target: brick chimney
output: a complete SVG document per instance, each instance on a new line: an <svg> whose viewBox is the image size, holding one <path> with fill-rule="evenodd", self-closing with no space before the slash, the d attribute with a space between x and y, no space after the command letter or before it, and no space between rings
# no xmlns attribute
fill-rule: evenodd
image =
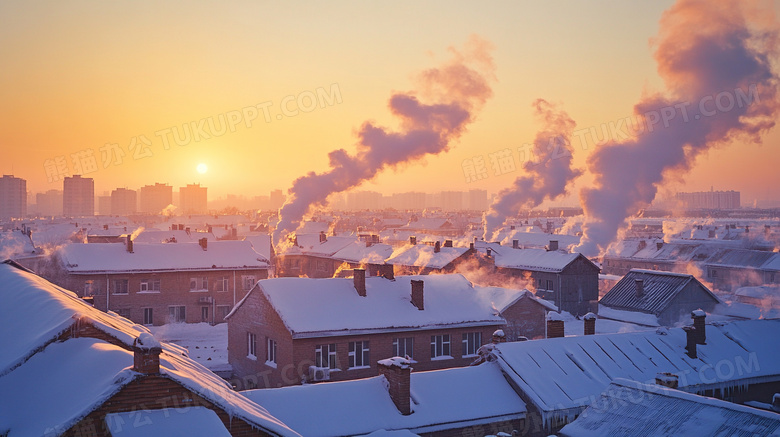
<svg viewBox="0 0 780 437"><path fill-rule="evenodd" d="M662 240L661 242L657 242L656 245L657 246L657 250L661 250L664 244L664 243Z"/></svg>
<svg viewBox="0 0 780 437"><path fill-rule="evenodd" d="M701 309L697 309L690 314L693 320L693 327L695 328L696 344L705 345L706 343L706 327L705 329L706 313Z"/></svg>
<svg viewBox="0 0 780 437"><path fill-rule="evenodd" d="M411 303L420 310L424 310L424 280L411 280Z"/></svg>
<svg viewBox="0 0 780 437"><path fill-rule="evenodd" d="M161 345L150 333L141 333L134 341L133 345L134 361L133 370L139 373L146 374L160 374L160 363Z"/></svg>
<svg viewBox="0 0 780 437"><path fill-rule="evenodd" d="M636 298L641 299L644 295L644 283L643 279L639 278L638 278L636 279L635 280L635 292Z"/></svg>
<svg viewBox="0 0 780 437"><path fill-rule="evenodd" d="M445 240L444 243L443 247L453 247L453 241L451 240Z"/></svg>
<svg viewBox="0 0 780 437"><path fill-rule="evenodd" d="M558 240L550 240L549 245L549 251L556 251L559 249Z"/></svg>
<svg viewBox="0 0 780 437"><path fill-rule="evenodd" d="M205 252L207 250L208 240L207 238L203 238L199 239L199 244Z"/></svg>
<svg viewBox="0 0 780 437"><path fill-rule="evenodd" d="M512 248L515 249L519 249L519 240L512 240Z"/></svg>
<svg viewBox="0 0 780 437"><path fill-rule="evenodd" d="M492 254L492 250L491 248L487 248L486 251L486 255L489 259L490 258Z"/></svg>
<svg viewBox="0 0 780 437"><path fill-rule="evenodd" d="M353 270L353 280L354 286L358 294L363 297L366 297L366 278L365 273L366 275L365 269L357 268Z"/></svg>
<svg viewBox="0 0 780 437"><path fill-rule="evenodd" d="M472 251L475 249L475 243L471 242L470 244L469 242L469 250Z"/></svg>
<svg viewBox="0 0 780 437"><path fill-rule="evenodd" d="M584 335L595 335L595 325L597 316L594 313L590 312L583 317L584 323Z"/></svg>
<svg viewBox="0 0 780 437"><path fill-rule="evenodd" d="M565 336L564 326L564 322L559 314L551 311L547 315L547 338L559 338Z"/></svg>
<svg viewBox="0 0 780 437"><path fill-rule="evenodd" d="M411 245L415 245L417 244L417 240L416 236L410 236L409 239L409 241Z"/></svg>
<svg viewBox="0 0 780 437"><path fill-rule="evenodd" d="M674 389L678 389L679 383L678 376L672 373L664 372L656 373L655 382L656 385L662 386Z"/></svg>
<svg viewBox="0 0 780 437"><path fill-rule="evenodd" d="M327 237L325 232L323 231L321 231L319 235L319 241L320 243L324 243L327 241Z"/></svg>
<svg viewBox="0 0 780 437"><path fill-rule="evenodd" d="M439 253L441 250L441 246L439 241L436 241L434 245L434 253Z"/></svg>
<svg viewBox="0 0 780 437"><path fill-rule="evenodd" d="M127 235L126 240L126 248L127 252L132 253L133 253L133 242L131 236L132 235Z"/></svg>
<svg viewBox="0 0 780 437"><path fill-rule="evenodd" d="M381 264L383 265L379 265L379 271L381 276L385 278L390 280L394 280L394 269L393 265L387 264Z"/></svg>
<svg viewBox="0 0 780 437"><path fill-rule="evenodd" d="M410 396L410 375L412 370L411 363L408 359L400 357L395 357L378 361L378 368L379 374L385 377L388 383L388 389L391 399L401 414L408 415L412 413Z"/></svg>
<svg viewBox="0 0 780 437"><path fill-rule="evenodd" d="M686 326L682 328L686 334L686 351L688 356L693 359L697 359L697 351L696 334L694 326Z"/></svg>

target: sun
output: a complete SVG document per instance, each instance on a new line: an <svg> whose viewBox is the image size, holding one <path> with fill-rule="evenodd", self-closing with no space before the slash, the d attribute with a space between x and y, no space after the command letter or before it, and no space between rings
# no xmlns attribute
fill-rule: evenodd
<svg viewBox="0 0 780 437"><path fill-rule="evenodd" d="M204 174L208 171L208 167L205 163L201 163L197 165L196 169L199 174Z"/></svg>

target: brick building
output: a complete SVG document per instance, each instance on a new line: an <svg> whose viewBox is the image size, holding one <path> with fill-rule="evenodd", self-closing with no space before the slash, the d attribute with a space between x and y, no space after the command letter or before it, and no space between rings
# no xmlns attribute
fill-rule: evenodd
<svg viewBox="0 0 780 437"><path fill-rule="evenodd" d="M459 265L470 260L474 252L474 248L454 247L452 240L438 241L426 241L419 244L413 235L410 239L410 244L396 250L386 262L394 267L395 275L425 275L433 273L451 273L456 272Z"/></svg>
<svg viewBox="0 0 780 437"><path fill-rule="evenodd" d="M59 252L62 282L65 287L76 291L81 296L91 298L96 308L106 311L113 311L139 324L160 325L171 322L203 323L220 323L257 280L268 277L269 261L254 250L249 241L209 241L204 238L197 243L138 243L74 244L64 246Z"/></svg>

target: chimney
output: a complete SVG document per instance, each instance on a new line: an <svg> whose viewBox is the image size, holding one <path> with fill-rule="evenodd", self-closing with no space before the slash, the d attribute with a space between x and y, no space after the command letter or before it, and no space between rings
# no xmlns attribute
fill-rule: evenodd
<svg viewBox="0 0 780 437"><path fill-rule="evenodd" d="M131 238L131 235L127 235L126 240L126 248L127 252L132 253L133 253L133 242Z"/></svg>
<svg viewBox="0 0 780 437"><path fill-rule="evenodd" d="M191 231L190 227L187 227L184 229L187 234L187 235L191 235Z"/></svg>
<svg viewBox="0 0 780 437"><path fill-rule="evenodd" d="M641 299L644 295L644 290L643 279L639 278L635 279L635 285L636 297L637 299Z"/></svg>
<svg viewBox="0 0 780 437"><path fill-rule="evenodd" d="M584 335L595 335L595 325L597 316L591 312L589 312L583 317L584 323Z"/></svg>
<svg viewBox="0 0 780 437"><path fill-rule="evenodd" d="M139 373L146 374L160 374L160 363L161 345L150 333L141 333L133 342L134 363L133 370Z"/></svg>
<svg viewBox="0 0 780 437"><path fill-rule="evenodd" d="M473 242L471 243L469 243L469 250L472 251L475 249L475 246Z"/></svg>
<svg viewBox="0 0 780 437"><path fill-rule="evenodd" d="M662 240L661 242L657 242L656 245L657 246L657 250L661 250L664 244L664 243Z"/></svg>
<svg viewBox="0 0 780 437"><path fill-rule="evenodd" d="M104 230L108 230L109 226L106 224L104 224L103 227Z"/></svg>
<svg viewBox="0 0 780 437"><path fill-rule="evenodd" d="M441 246L439 241L436 241L434 247L434 253L439 253L441 250Z"/></svg>
<svg viewBox="0 0 780 437"><path fill-rule="evenodd" d="M409 239L409 241L411 245L415 245L417 244L417 240L416 236L410 236Z"/></svg>
<svg viewBox="0 0 780 437"><path fill-rule="evenodd" d="M749 229L750 227L746 225L745 228L745 233L749 233Z"/></svg>
<svg viewBox="0 0 780 437"><path fill-rule="evenodd" d="M678 376L672 373L664 372L656 373L655 382L656 385L662 386L674 389L678 388L679 381L678 380Z"/></svg>
<svg viewBox="0 0 780 437"><path fill-rule="evenodd" d="M690 314L693 320L693 326L695 329L696 344L705 345L706 343L706 332L705 328L706 314L702 309L697 309Z"/></svg>
<svg viewBox="0 0 780 437"><path fill-rule="evenodd" d="M551 311L547 315L547 338L559 338L565 336L564 329L564 322L559 314Z"/></svg>
<svg viewBox="0 0 780 437"><path fill-rule="evenodd" d="M357 268L353 270L353 280L354 286L358 294L363 297L366 297L366 282L365 284L366 279L365 274L366 274L365 269Z"/></svg>
<svg viewBox="0 0 780 437"><path fill-rule="evenodd" d="M453 247L453 241L451 240L445 240L443 247Z"/></svg>
<svg viewBox="0 0 780 437"><path fill-rule="evenodd" d="M558 240L550 240L549 245L549 251L557 251L559 248L558 244Z"/></svg>
<svg viewBox="0 0 780 437"><path fill-rule="evenodd" d="M686 350L689 357L693 359L697 358L697 354L696 335L695 328L691 326L686 326L682 328L686 334Z"/></svg>
<svg viewBox="0 0 780 437"><path fill-rule="evenodd" d="M327 241L327 237L324 231L321 231L319 235L319 242L322 243L326 242Z"/></svg>
<svg viewBox="0 0 780 437"><path fill-rule="evenodd" d="M489 259L492 255L492 249L490 248L486 248L486 255Z"/></svg>
<svg viewBox="0 0 780 437"><path fill-rule="evenodd" d="M647 246L647 242L644 240L640 240L638 246L638 250L642 250L646 248Z"/></svg>
<svg viewBox="0 0 780 437"><path fill-rule="evenodd" d="M515 230L516 228L516 226L515 225L511 225L510 228L510 230Z"/></svg>
<svg viewBox="0 0 780 437"><path fill-rule="evenodd" d="M410 360L400 357L395 357L378 361L378 373L386 378L388 385L388 391L391 399L401 414L406 415L411 415L410 375L412 370Z"/></svg>
<svg viewBox="0 0 780 437"><path fill-rule="evenodd" d="M208 239L206 238L203 238L199 239L199 244L205 252L207 249Z"/></svg>
<svg viewBox="0 0 780 437"><path fill-rule="evenodd" d="M411 280L411 303L420 310L424 310L424 280Z"/></svg>
<svg viewBox="0 0 780 437"><path fill-rule="evenodd" d="M710 229L709 231L708 229L708 238L715 238L716 236L716 231L714 229Z"/></svg>
<svg viewBox="0 0 780 437"><path fill-rule="evenodd" d="M213 233L213 227L210 225L208 225L207 228L208 233Z"/></svg>
<svg viewBox="0 0 780 437"><path fill-rule="evenodd" d="M512 240L512 248L515 249L519 249L519 240Z"/></svg>
<svg viewBox="0 0 780 437"><path fill-rule="evenodd" d="M383 264L379 266L379 271L381 276L385 278L390 280L394 280L394 269L393 265L387 264Z"/></svg>
<svg viewBox="0 0 780 437"><path fill-rule="evenodd" d="M232 239L236 240L238 239L237 234L237 228L232 228L231 231L231 235Z"/></svg>

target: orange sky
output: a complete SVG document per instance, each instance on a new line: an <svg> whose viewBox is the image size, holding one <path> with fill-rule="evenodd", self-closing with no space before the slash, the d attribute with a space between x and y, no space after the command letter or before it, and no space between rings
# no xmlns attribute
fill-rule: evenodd
<svg viewBox="0 0 780 437"><path fill-rule="evenodd" d="M648 40L656 34L661 14L672 2L493 2L489 4L437 2L396 2L382 6L372 2L297 3L221 2L0 2L0 171L27 179L30 192L62 187L55 163L59 158L70 174L77 171L72 155L93 153L97 167L81 173L95 179L97 194L118 187L134 188L160 181L177 187L198 181L208 187L212 199L228 194L265 195L273 188L287 189L298 175L327 169L327 152L337 148L354 149L355 131L366 119L390 126L395 123L386 106L392 92L411 90L413 74L446 58L448 45L460 46L473 32L492 42L497 73L494 95L451 152L386 173L358 188L385 192L486 189L493 193L509 185L521 171L496 176L489 165L489 154L508 148L514 150L533 139L537 127L530 105L537 97L561 104L581 129L625 118L644 91L662 89ZM765 136L763 145L737 143L708 152L685 179L668 184L666 190L736 189L743 192L743 203L776 197L779 134L776 129ZM169 150L163 146L163 130L203 121L204 133L210 133L209 120L219 128L223 119L233 116L234 128L208 139L192 137L178 146L169 132ZM484 156L490 177L467 184L461 166L463 159ZM105 144L117 144L125 156L104 162ZM141 135L151 143L136 148L136 160L128 146ZM262 112L246 126L255 104L269 111L268 123ZM576 149L574 163L582 168L589 150ZM309 106L318 93L333 100ZM195 170L198 163L208 164L209 171L201 176ZM587 173L577 182L577 188L591 182Z"/></svg>

